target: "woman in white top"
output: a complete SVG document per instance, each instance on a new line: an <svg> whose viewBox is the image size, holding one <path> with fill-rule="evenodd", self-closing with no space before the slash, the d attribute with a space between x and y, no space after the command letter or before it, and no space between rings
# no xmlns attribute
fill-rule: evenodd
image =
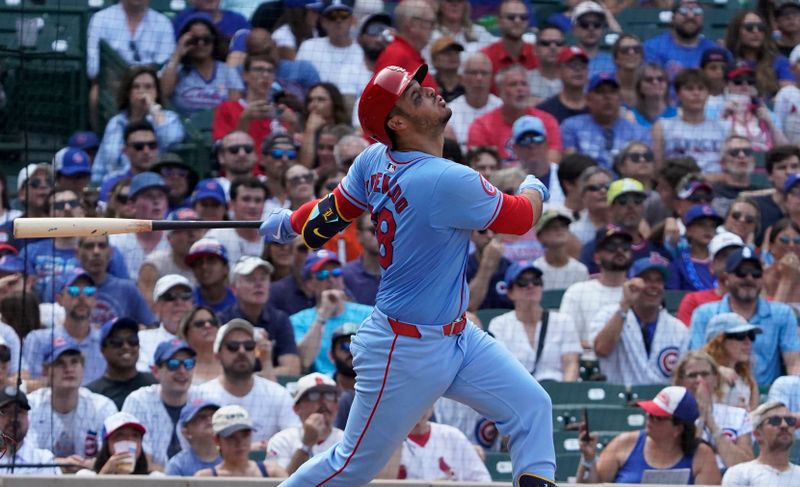
<svg viewBox="0 0 800 487"><path fill-rule="evenodd" d="M614 178L609 171L598 166L594 166L586 169L580 176L577 183L581 196L583 210L581 210L579 219L570 225L570 230L584 245L595 238L596 231L610 222L609 205L607 199L609 185Z"/></svg>
<svg viewBox="0 0 800 487"><path fill-rule="evenodd" d="M541 306L543 288L542 271L529 262L517 262L508 267L505 276L508 297L514 304L514 310L494 318L489 324L489 330L499 342L506 346L509 350L537 380L577 381L579 357L582 349L578 334L570 317L554 311L545 311Z"/></svg>
<svg viewBox="0 0 800 487"><path fill-rule="evenodd" d="M752 372L750 360L754 340L761 329L748 323L739 315L735 313L724 313L714 317L709 323L706 330L706 344L703 348L716 362L724 379L720 385L722 396L721 403L750 410L758 406L760 399L759 389Z"/></svg>
<svg viewBox="0 0 800 487"><path fill-rule="evenodd" d="M213 311L206 306L198 305L185 315L178 326L178 336L187 342L196 353L196 364L192 381L193 385L200 385L219 376L222 372L221 363L214 357L213 346L220 324Z"/></svg>

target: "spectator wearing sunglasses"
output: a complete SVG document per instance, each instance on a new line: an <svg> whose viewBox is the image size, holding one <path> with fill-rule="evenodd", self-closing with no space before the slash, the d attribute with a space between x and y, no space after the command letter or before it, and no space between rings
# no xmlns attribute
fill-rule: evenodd
<svg viewBox="0 0 800 487"><path fill-rule="evenodd" d="M650 204L654 200L658 199L658 193L654 191L656 172L655 157L653 152L647 144L635 141L627 145L614 160L613 169L622 178L631 178L640 182L648 194L646 204Z"/></svg>
<svg viewBox="0 0 800 487"><path fill-rule="evenodd" d="M294 395L294 410L302 423L302 426L284 429L270 438L267 448L267 458L275 462L291 474L310 458L327 450L342 439L343 431L333 425L338 409L339 391L335 382L329 376L314 372L300 378L297 382L297 389Z"/></svg>
<svg viewBox="0 0 800 487"><path fill-rule="evenodd" d="M755 409L761 401L759 389L752 372L752 347L758 335L763 333L761 328L750 324L739 315L735 313L723 313L712 318L706 332L706 338L707 342L701 350L706 353L718 364L720 372L719 382L720 390L719 403L749 410Z"/></svg>
<svg viewBox="0 0 800 487"><path fill-rule="evenodd" d="M193 304L192 285L190 281L182 275L172 274L167 274L156 281L152 294L153 309L158 321L158 327L145 329L139 332L138 336L140 343L140 352L137 363L137 370L144 372L149 371L153 364L153 356L156 348L162 342L176 338L179 325L183 317L191 308Z"/></svg>
<svg viewBox="0 0 800 487"><path fill-rule="evenodd" d="M611 47L611 53L615 67L615 73L620 85L620 95L624 105L629 107L635 106L637 98L636 75L639 68L643 66L644 52L640 38L633 34L623 33L617 39Z"/></svg>
<svg viewBox="0 0 800 487"><path fill-rule="evenodd" d="M679 357L686 351L688 332L684 324L667 312L663 305L665 285L669 278L669 260L655 253L635 261L628 271L628 279L622 286L622 296L618 303L604 306L596 312L590 326L590 339L599 358L601 370L610 383L629 385L668 383Z"/></svg>
<svg viewBox="0 0 800 487"><path fill-rule="evenodd" d="M205 306L195 305L189 312L185 314L180 323L177 336L181 339L186 341L196 353L196 366L193 377L193 385L200 385L217 377L223 372L222 366L214 355L213 345L218 331L221 325L214 311Z"/></svg>
<svg viewBox="0 0 800 487"><path fill-rule="evenodd" d="M583 246L594 239L596 232L610 222L610 206L608 202L607 193L614 176L610 171L595 164L584 169L577 178L576 186L577 191L580 195L580 203L578 217L570 226L570 232L575 235ZM566 157L575 157L581 155L571 154Z"/></svg>
<svg viewBox="0 0 800 487"><path fill-rule="evenodd" d="M118 181L127 178L149 171L156 162L159 155L159 143L156 132L151 123L145 120L131 122L125 126L122 138L124 142L122 152L126 157L128 164L117 170L103 176L96 184L100 184L99 199L103 203L107 202L111 190Z"/></svg>
<svg viewBox="0 0 800 487"><path fill-rule="evenodd" d="M329 348L333 331L346 323L361 323L372 311L372 307L351 302L345 289L341 264L336 254L325 249L320 249L309 254L304 263L303 272L306 287L315 300L316 305L289 316L294 329L303 370L307 370L313 365L316 371L323 373L332 373L335 368L329 357Z"/></svg>
<svg viewBox="0 0 800 487"><path fill-rule="evenodd" d="M287 200L289 209L295 210L305 203L312 200L315 196L314 191L314 184L316 180L316 174L311 170L300 164L292 164L286 171L282 182Z"/></svg>
<svg viewBox="0 0 800 487"><path fill-rule="evenodd" d="M792 463L790 459L797 432L797 417L782 402L771 399L751 412L751 421L754 429L752 433L759 445L759 456L754 460L740 464L728 469L722 479L722 485L728 487L751 487L771 485L793 485L800 481L800 466Z"/></svg>
<svg viewBox="0 0 800 487"><path fill-rule="evenodd" d="M786 405L790 415L794 416L800 422L800 376L794 375L785 375L778 378L771 386L769 390L769 401L779 401ZM795 438L800 437L800 434L795 433Z"/></svg>
<svg viewBox="0 0 800 487"><path fill-rule="evenodd" d="M547 134L543 121L536 116L524 115L513 122L512 129L513 152L517 158L519 166L522 170L537 177L546 185L550 192L549 204L562 205L565 198L557 177L558 164L549 160L549 153L547 143Z"/></svg>
<svg viewBox="0 0 800 487"><path fill-rule="evenodd" d="M644 44L645 60L659 65L665 68L671 80L684 69L698 68L704 51L717 46L713 40L707 39L703 36L704 12L702 5L696 0L677 0L672 10L672 15L669 32L665 32L649 39Z"/></svg>
<svg viewBox="0 0 800 487"><path fill-rule="evenodd" d="M726 260L725 277L728 292L720 301L702 305L695 310L692 317L689 349L701 348L706 342L705 335L707 326L711 318L719 313L736 312L751 324L761 327L765 332L752 347L755 358L754 374L758 385L771 384L780 374L781 362L785 365L788 374L800 374L800 338L797 333L797 321L792 308L786 304L768 300L761 296L763 288L763 267L755 252L747 246L730 253Z"/></svg>
<svg viewBox="0 0 800 487"><path fill-rule="evenodd" d="M647 63L638 67L635 73L634 89L636 98L633 104L628 106L630 110L629 119L644 128L651 129L656 120L674 118L678 112L670 103L669 82L666 71L659 65L654 63Z"/></svg>
<svg viewBox="0 0 800 487"><path fill-rule="evenodd" d="M97 325L92 321L92 311L97 305L97 294L98 290L95 279L81 268L76 267L62 275L58 282L56 302L64 308L65 314L63 325L54 330L48 329L33 330L26 336L22 359L23 363L23 373L27 378L47 380L43 367L43 359L50 347L53 333L59 334L71 340L73 346L79 350L85 360L81 385L85 385L102 376L107 365L100 349L102 341Z"/></svg>
<svg viewBox="0 0 800 487"><path fill-rule="evenodd" d="M19 173L17 179L17 198L23 210L22 216L32 218L45 217L49 216L48 198L51 192L53 185L51 164L43 163L38 164L29 164L22 168ZM31 243L31 239L27 239L24 243Z"/></svg>
<svg viewBox="0 0 800 487"><path fill-rule="evenodd" d="M244 176L236 179L232 182L230 190L230 211L234 220L245 221L260 221L263 214L266 199L269 195L265 184L255 176ZM227 229L210 229L204 237L217 239L228 252L228 262L237 263L242 256L261 256L264 248L264 238L258 234L258 228L229 228Z"/></svg>
<svg viewBox="0 0 800 487"><path fill-rule="evenodd" d="M768 232L765 247L769 249L762 260L772 263L764 270L764 286L765 294L773 299L796 308L800 305L800 225L789 219L785 218L776 223Z"/></svg>
<svg viewBox="0 0 800 487"><path fill-rule="evenodd" d="M750 245L754 245L757 241L757 237L760 231L761 219L758 204L751 198L743 193L734 199L725 216L725 220L721 228L737 235ZM769 263L766 256L765 254L765 262Z"/></svg>
<svg viewBox="0 0 800 487"><path fill-rule="evenodd" d="M720 156L720 163L722 170L721 178L711 184L714 195L712 205L718 213L722 215L727 214L733 202L742 192L754 191L760 188L752 183L752 176L756 165L753 147L749 139L739 135L731 135L725 140Z"/></svg>
<svg viewBox="0 0 800 487"><path fill-rule="evenodd" d="M161 467L156 469L162 471L168 460L189 445L180 433L179 420L182 411L192 399L196 398L196 389L192 387L192 378L196 362L196 352L185 342L176 337L159 343L151 358L153 364L151 370L158 383L143 387L131 393L124 402L121 411L136 416L148 431L141 448L151 457L153 463Z"/></svg>
<svg viewBox="0 0 800 487"><path fill-rule="evenodd" d="M227 199L230 200L230 187L231 183L234 179L253 175L257 157L255 150L255 144L252 136L246 132L241 130L234 130L223 137L217 144L216 158L219 165L221 175L215 179L223 188Z"/></svg>
<svg viewBox="0 0 800 487"><path fill-rule="evenodd" d="M189 198L199 179L197 171L190 165L184 162L183 158L177 154L173 153L165 153L160 156L152 167L152 171L162 176L169 189L168 198L169 206L170 210L175 210L181 208L189 207Z"/></svg>
<svg viewBox="0 0 800 487"><path fill-rule="evenodd" d="M256 330L247 320L237 318L229 321L218 330L214 344L214 352L217 359L222 364L223 373L216 378L201 385L198 389L199 395L204 399L217 404L236 405L253 412L253 429L252 444L258 449L264 449L269 438L281 430L291 427L299 426L300 422L293 409L292 397L284 387L255 373L257 341Z"/></svg>
<svg viewBox="0 0 800 487"><path fill-rule="evenodd" d="M288 208L290 204L287 195L284 179L287 169L296 162L298 155L298 148L290 135L281 133L272 135L265 140L262 149L262 156L259 162L259 172L265 176L265 182L270 196L266 202L264 210L266 215L274 209Z"/></svg>
<svg viewBox="0 0 800 487"><path fill-rule="evenodd" d="M461 63L460 56L465 50L464 46L449 36L442 36L431 43L430 49L431 63L435 71L435 79L440 88L440 94L447 103L464 94L464 90L459 73L459 68Z"/></svg>
<svg viewBox="0 0 800 487"><path fill-rule="evenodd" d="M106 367L103 376L90 383L86 387L93 392L107 397L113 401L120 410L126 398L134 391L140 388L157 383L150 371L144 372L136 370L136 364L140 355L140 341L138 324L130 318L118 318L107 322L100 328L100 350L106 361Z"/></svg>
<svg viewBox="0 0 800 487"><path fill-rule="evenodd" d="M562 83L559 73L559 60L562 49L565 45L565 37L560 28L550 24L544 24L539 30L534 49L535 56L538 60L538 66L530 72L528 81L531 88L531 95L541 101L558 95L562 89Z"/></svg>
<svg viewBox="0 0 800 487"><path fill-rule="evenodd" d="M607 52L601 51L600 47L604 42L604 35L607 28L615 32L621 32L621 28L612 14L604 4L591 1L583 1L574 7L571 18L572 32L577 46L583 49L589 59L589 78L601 73L613 73L615 68L612 56Z"/></svg>
<svg viewBox="0 0 800 487"><path fill-rule="evenodd" d="M185 259L186 264L191 267L198 285L193 289L193 300L195 304L207 306L216 312L220 312L235 303L235 297L228 284L229 270L230 272L228 253L227 248L215 239L205 237L193 243Z"/></svg>
<svg viewBox="0 0 800 487"><path fill-rule="evenodd" d="M269 304L271 276L274 270L270 263L256 256L243 256L234 267L232 273L232 289L236 298L236 303L219 314L220 320L226 322L236 318L244 319L265 332L264 340L268 342L268 346L263 349L260 358L262 376L274 380L277 376L300 375L300 361L291 324L287 314Z"/></svg>

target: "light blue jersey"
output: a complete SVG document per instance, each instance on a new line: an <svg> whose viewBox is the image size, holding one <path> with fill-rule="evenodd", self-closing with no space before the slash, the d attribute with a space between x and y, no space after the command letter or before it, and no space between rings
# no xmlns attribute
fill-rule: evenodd
<svg viewBox="0 0 800 487"><path fill-rule="evenodd" d="M471 231L487 228L499 214L502 202L501 194L474 170L448 160L423 153L390 151L383 144L375 144L358 156L340 187L344 196L353 204L373 214L379 246L382 275L375 306L390 317L406 322L424 325L444 324L457 319L466 309L469 301L466 268Z"/></svg>

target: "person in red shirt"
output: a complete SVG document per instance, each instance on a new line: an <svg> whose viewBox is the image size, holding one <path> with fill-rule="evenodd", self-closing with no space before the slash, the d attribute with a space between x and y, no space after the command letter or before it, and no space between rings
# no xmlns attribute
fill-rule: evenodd
<svg viewBox="0 0 800 487"><path fill-rule="evenodd" d="M522 65L512 65L500 71L496 76L495 80L503 105L479 117L470 125L467 140L467 144L470 149L482 145L495 147L504 161L512 161L517 159L513 151L512 124L520 117L524 115L532 115L540 119L545 126L548 149L547 160L553 162L560 162L563 148L559 124L553 116L530 105L530 91L527 71Z"/></svg>
<svg viewBox="0 0 800 487"><path fill-rule="evenodd" d="M529 12L527 7L521 0L504 0L498 11L498 23L501 39L481 50L490 58L492 64L493 76L503 69L514 64L520 64L527 70L532 70L538 67L538 61L532 44L524 42L522 37L528 29L529 23ZM492 93L497 93L495 86Z"/></svg>
<svg viewBox="0 0 800 487"><path fill-rule="evenodd" d="M385 48L376 61L374 68L375 73L388 66L399 66L413 73L419 66L427 63L420 53L429 42L437 21L436 15L430 3L425 0L402 0L394 11L394 18L396 30L393 41ZM424 79L422 85L438 90L438 86L429 72Z"/></svg>

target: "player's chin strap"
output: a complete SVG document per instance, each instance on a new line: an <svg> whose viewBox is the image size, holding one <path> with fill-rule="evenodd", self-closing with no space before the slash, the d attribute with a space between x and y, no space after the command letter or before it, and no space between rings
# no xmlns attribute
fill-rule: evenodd
<svg viewBox="0 0 800 487"><path fill-rule="evenodd" d="M557 487L555 482L533 474L527 473L523 473L518 479L516 485L518 487Z"/></svg>
<svg viewBox="0 0 800 487"><path fill-rule="evenodd" d="M352 222L343 217L339 210L333 192L319 201L313 209L310 214L302 229L301 234L306 245L312 249L317 249L321 247L338 233L346 228Z"/></svg>

